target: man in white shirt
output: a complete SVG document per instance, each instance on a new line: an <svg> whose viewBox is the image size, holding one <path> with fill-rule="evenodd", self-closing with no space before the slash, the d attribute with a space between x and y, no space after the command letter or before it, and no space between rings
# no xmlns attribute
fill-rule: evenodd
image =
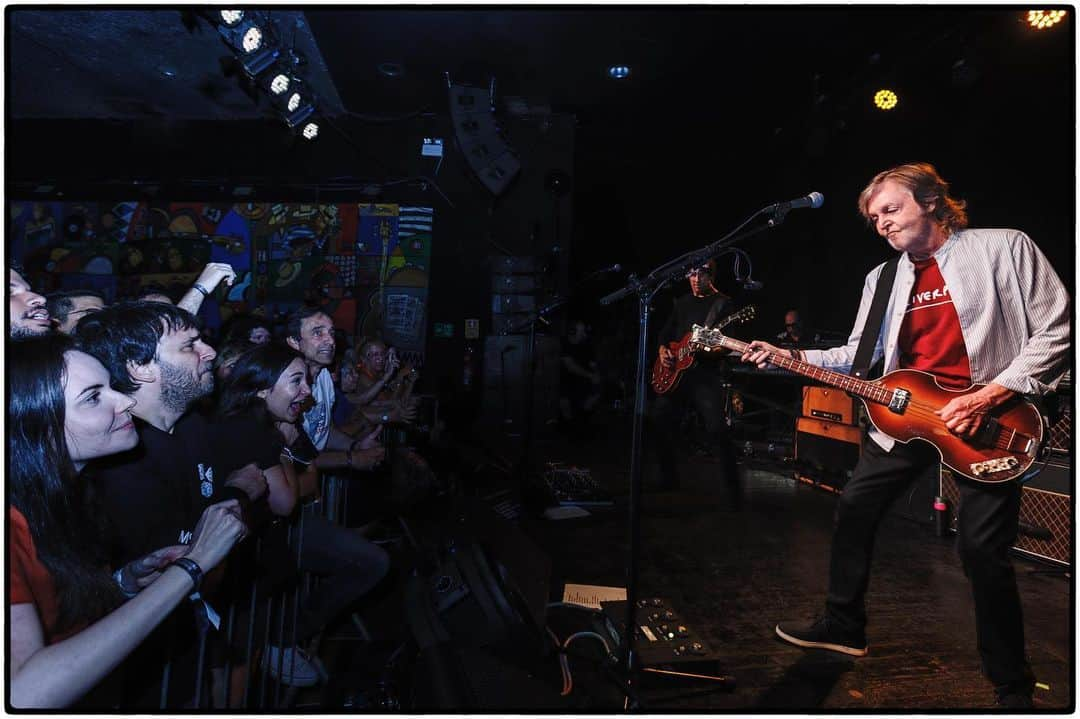
<svg viewBox="0 0 1080 719"><path fill-rule="evenodd" d="M288 318L286 343L302 355L308 368L314 405L304 414L303 424L304 430L319 453L315 461L316 466L322 469L349 467L355 469L371 469L383 460L386 450L378 442L377 437L382 428L378 426L367 436L353 437L343 432L332 424L332 410L335 398L335 391L329 367L333 363L336 346L332 319L323 311L314 307L301 307Z"/></svg>
<svg viewBox="0 0 1080 719"><path fill-rule="evenodd" d="M884 372L908 368L932 374L943 388L965 389L974 383L985 385L976 391L959 395L934 412L951 434L974 439L990 410L1021 394L1045 394L1055 388L1067 368L1069 345L1069 296L1044 255L1022 231L1002 229L968 229L964 202L950 196L947 184L929 163L896 166L877 175L860 194L859 208L866 220L901 255L872 360L884 359ZM900 443L874 427L863 440L861 457L839 501L831 555L829 590L824 614L810 626L777 625L776 634L792 644L861 656L867 654L865 601L876 529L888 505L917 478L933 477L939 470L939 454L925 442ZM1017 481L987 485L959 476L960 505L957 545L974 597L978 644L984 672L994 685L997 701L1005 708L1031 708L1035 678L1025 656L1022 613L1009 551L1017 539L1021 490ZM884 264L868 273L852 334L845 346L824 350L782 350L761 341L752 342L743 359L763 367L771 354L786 354L835 371L850 371Z"/></svg>

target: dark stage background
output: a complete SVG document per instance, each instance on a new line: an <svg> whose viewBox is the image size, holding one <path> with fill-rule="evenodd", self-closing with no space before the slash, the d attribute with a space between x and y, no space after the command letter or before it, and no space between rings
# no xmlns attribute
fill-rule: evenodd
<svg viewBox="0 0 1080 719"><path fill-rule="evenodd" d="M304 60L297 71L314 95L321 136L309 142L293 136L261 93L245 87L227 61L233 55L206 19L174 10L8 9L6 187L9 201L75 201L387 203L434 209L425 359L431 389L463 386L466 317L481 320L475 352L496 329L491 276L503 256L535 257L536 303L577 288L567 315L587 317L623 358L632 354L636 317L629 303L601 309L595 299L618 286L619 274L579 282L590 272L616 262L639 273L678 253L712 242L765 204L821 191L825 207L792 212L785 225L744 245L763 291L745 291L731 280L730 257L721 261L720 286L758 307L758 320L737 332L743 337L776 335L787 307L799 308L807 326L848 333L865 273L890 252L857 216L855 197L874 172L901 161L933 162L968 204L973 226L1021 228L1032 236L1072 288L1075 211L1075 26L1070 13L1056 26L1038 32L1027 25L1026 10L1002 7L498 8L475 9L341 8L271 11L281 42ZM522 166L519 176L497 197L479 182L458 145L447 99L447 81L493 90L496 123ZM885 86L898 92L899 105L887 113L872 107L873 92ZM444 139L442 161L419 153L424 137ZM435 323L453 324L452 337L431 336ZM631 68L624 80L607 76L616 63Z"/></svg>

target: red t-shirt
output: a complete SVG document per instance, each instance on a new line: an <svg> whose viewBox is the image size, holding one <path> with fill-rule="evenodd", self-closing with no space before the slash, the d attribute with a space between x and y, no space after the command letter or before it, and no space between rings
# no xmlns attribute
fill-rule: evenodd
<svg viewBox="0 0 1080 719"><path fill-rule="evenodd" d="M970 365L957 314L950 294L934 257L923 261L915 261L915 281L899 334L899 367L920 370L934 375L942 386L957 389L965 388L971 385Z"/></svg>
<svg viewBox="0 0 1080 719"><path fill-rule="evenodd" d="M8 550L9 556L8 560L10 583L9 605L28 603L34 604L41 621L45 644L54 644L80 631L85 625L76 626L60 634L56 629L58 610L58 600L53 580L48 570L39 560L26 519L16 508L9 506L9 522L10 530Z"/></svg>

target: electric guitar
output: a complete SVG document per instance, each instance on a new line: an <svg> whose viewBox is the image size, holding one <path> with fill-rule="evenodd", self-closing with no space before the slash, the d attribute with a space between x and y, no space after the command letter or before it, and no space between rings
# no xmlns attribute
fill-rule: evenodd
<svg viewBox="0 0 1080 719"><path fill-rule="evenodd" d="M695 354L700 347L693 345L694 333L692 329L682 339L667 344L668 349L675 355L675 364L670 368L666 367L659 358L655 361L650 382L652 387L657 394L665 394L676 387L681 377L681 373L693 366L696 360ZM721 329L729 324L745 322L755 317L755 309L753 305L749 305L721 320L715 325L715 329ZM701 327L694 324L694 328Z"/></svg>
<svg viewBox="0 0 1080 719"><path fill-rule="evenodd" d="M862 401L870 420L879 430L902 443L917 439L931 444L939 453L943 463L955 472L972 480L988 483L1006 482L1021 477L1038 457L1043 444L1045 423L1034 404L1018 396L996 407L983 417L982 424L974 438L961 437L951 432L935 413L953 398L974 392L986 385L975 384L963 390L952 390L941 387L933 376L922 371L905 369L893 371L871 382L829 370L774 352L768 358L772 364L844 390ZM740 354L748 350L748 344L722 335L719 331L694 325L691 342L703 348L724 348Z"/></svg>

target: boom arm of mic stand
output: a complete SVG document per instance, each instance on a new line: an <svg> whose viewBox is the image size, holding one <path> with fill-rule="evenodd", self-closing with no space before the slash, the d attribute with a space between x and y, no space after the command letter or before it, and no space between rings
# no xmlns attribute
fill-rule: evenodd
<svg viewBox="0 0 1080 719"><path fill-rule="evenodd" d="M545 316L562 306L566 304L569 300L562 298L557 298L547 305L529 314L526 318L511 326L504 334L516 333L528 327L537 321L542 321L547 322Z"/></svg>

